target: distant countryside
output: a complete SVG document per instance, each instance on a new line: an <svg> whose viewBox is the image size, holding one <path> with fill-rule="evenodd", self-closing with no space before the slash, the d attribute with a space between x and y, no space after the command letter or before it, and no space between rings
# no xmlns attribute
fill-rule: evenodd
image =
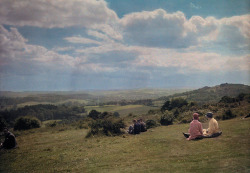
<svg viewBox="0 0 250 173"><path fill-rule="evenodd" d="M60 92L14 92L0 91L0 123L1 131L6 127L10 129L16 137L18 145L16 149L0 151L0 172L43 172L45 167L48 172L134 172L141 166L140 172L250 172L250 134L249 130L250 124L250 85L224 83L213 87L205 87L198 89L145 89L104 91ZM199 113L201 122L206 129L208 120L204 117L207 112L213 112L223 133L220 137L195 141L186 141L182 133L188 130L194 112ZM138 135L131 135L126 132L133 119L142 119L146 123L147 131ZM1 143L5 137L1 135Z"/></svg>

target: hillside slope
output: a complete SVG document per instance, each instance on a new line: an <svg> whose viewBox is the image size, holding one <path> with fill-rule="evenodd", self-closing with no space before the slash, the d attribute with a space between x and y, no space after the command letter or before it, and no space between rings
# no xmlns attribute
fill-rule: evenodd
<svg viewBox="0 0 250 173"><path fill-rule="evenodd" d="M83 138L86 134L87 130L83 129L79 130L66 130L54 128L48 129L43 128L29 131L22 132L17 138L19 148L8 151L0 151L0 172L70 172L167 172L241 172L250 172L250 150L249 146L250 138L249 128L250 118L245 119L235 119L224 121L219 121L219 125L223 132L222 135L216 138L204 139L196 141L187 141L181 133L188 130L189 124L163 126L152 129L139 135L128 135L113 137L98 137L87 139Z"/></svg>
<svg viewBox="0 0 250 173"><path fill-rule="evenodd" d="M189 101L194 101L201 104L208 103L208 102L211 103L217 102L224 96L235 97L239 95L241 93L250 93L250 86L241 84L230 84L227 83L219 85L212 87L206 87L208 86L195 90L176 94L169 96L159 98L158 100L170 100L173 99L171 98L182 97L188 100Z"/></svg>

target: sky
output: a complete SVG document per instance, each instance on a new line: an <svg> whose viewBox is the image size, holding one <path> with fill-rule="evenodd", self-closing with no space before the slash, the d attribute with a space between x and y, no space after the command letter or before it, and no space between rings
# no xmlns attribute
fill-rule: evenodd
<svg viewBox="0 0 250 173"><path fill-rule="evenodd" d="M0 0L0 91L64 91L97 90L129 89L142 88L195 88L218 85L222 83L233 83L250 84L250 0L155 0L45 0Z"/></svg>

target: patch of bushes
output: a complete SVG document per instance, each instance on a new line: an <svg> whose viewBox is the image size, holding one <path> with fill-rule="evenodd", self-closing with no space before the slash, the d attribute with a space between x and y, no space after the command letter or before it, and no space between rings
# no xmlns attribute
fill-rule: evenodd
<svg viewBox="0 0 250 173"><path fill-rule="evenodd" d="M93 119L91 123L89 123L90 130L87 135L87 138L92 136L99 135L114 136L123 134L123 132L124 131L120 130L125 128L125 124L123 120L123 119L111 117L109 117L107 118L94 120Z"/></svg>
<svg viewBox="0 0 250 173"><path fill-rule="evenodd" d="M162 117L161 115L160 124L163 125L172 125L173 123L173 121L175 117L173 113L169 111L166 111Z"/></svg>
<svg viewBox="0 0 250 173"><path fill-rule="evenodd" d="M236 117L236 115L232 113L233 112L229 109L225 111L224 112L222 116L222 120L224 120L231 119Z"/></svg>
<svg viewBox="0 0 250 173"><path fill-rule="evenodd" d="M152 128L157 127L157 124L155 120L147 120L146 123L146 128L148 129Z"/></svg>
<svg viewBox="0 0 250 173"><path fill-rule="evenodd" d="M23 116L25 117L20 117L17 119L16 120L16 121L14 125L14 130L26 130L35 128L39 128L41 127L41 123L40 120L35 117Z"/></svg>
<svg viewBox="0 0 250 173"><path fill-rule="evenodd" d="M172 101L166 101L162 107L161 106L161 111L163 112L167 110L169 111L175 108L180 108L184 106L187 106L188 104L188 103L185 99L181 98L176 98L174 99L170 100Z"/></svg>

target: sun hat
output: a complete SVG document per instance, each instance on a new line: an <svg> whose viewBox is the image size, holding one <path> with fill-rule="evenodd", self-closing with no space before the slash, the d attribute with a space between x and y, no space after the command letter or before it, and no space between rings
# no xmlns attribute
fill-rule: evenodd
<svg viewBox="0 0 250 173"><path fill-rule="evenodd" d="M207 118L212 118L213 117L213 113L212 112L208 112L206 115Z"/></svg>
<svg viewBox="0 0 250 173"><path fill-rule="evenodd" d="M199 114L198 113L194 113L193 116L193 118L197 120L199 116Z"/></svg>

